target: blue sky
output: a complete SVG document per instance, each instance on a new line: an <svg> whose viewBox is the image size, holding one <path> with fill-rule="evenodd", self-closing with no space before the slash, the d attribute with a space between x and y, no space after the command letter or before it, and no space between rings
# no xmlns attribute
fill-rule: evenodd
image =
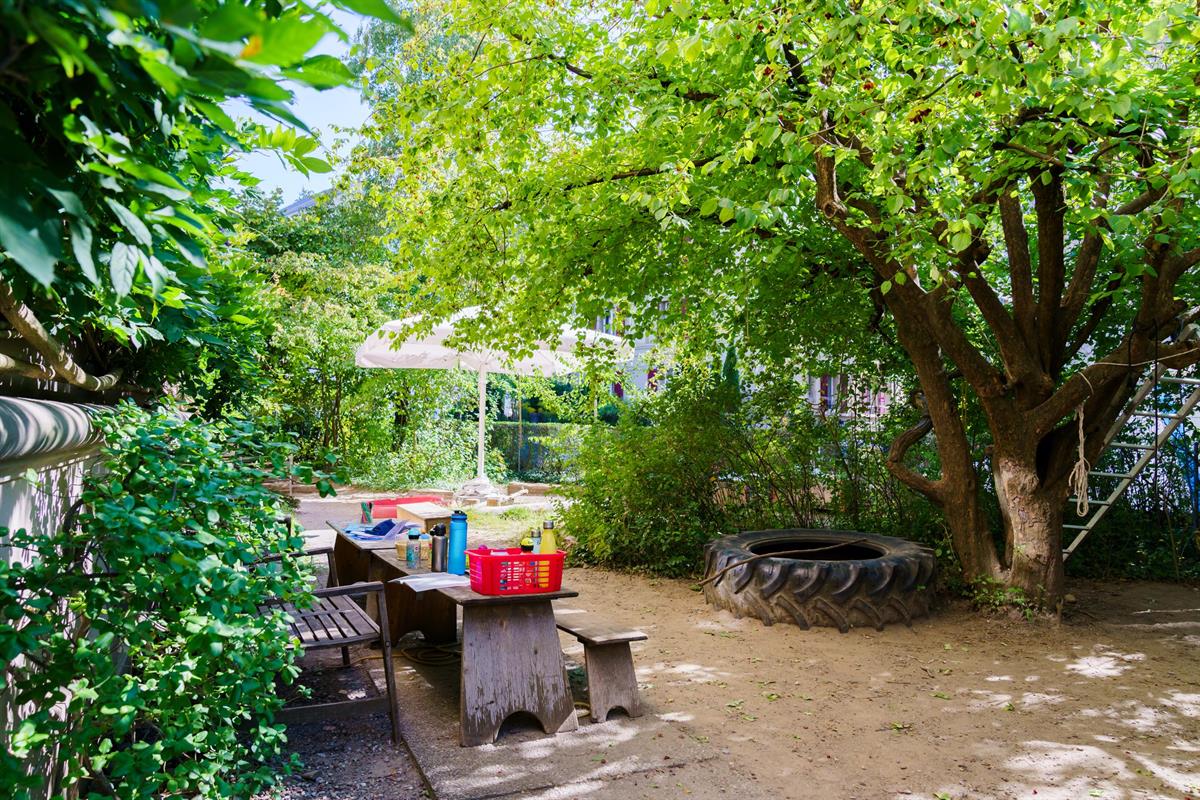
<svg viewBox="0 0 1200 800"><path fill-rule="evenodd" d="M291 86L296 95L293 108L298 117L317 133L323 144L330 145L339 138L345 139L352 134L336 131L338 127L357 129L367 118L370 109L361 101L357 87L341 87L324 91L318 91L305 87ZM336 178L337 172L304 176L290 169L276 155L257 153L244 157L239 161L242 168L259 178L262 182L259 188L265 193L277 188L282 190L285 203L293 201L305 192L318 192L329 187ZM349 52L350 44L329 35L318 45L317 52L344 58ZM363 18L335 9L330 15L352 39Z"/></svg>

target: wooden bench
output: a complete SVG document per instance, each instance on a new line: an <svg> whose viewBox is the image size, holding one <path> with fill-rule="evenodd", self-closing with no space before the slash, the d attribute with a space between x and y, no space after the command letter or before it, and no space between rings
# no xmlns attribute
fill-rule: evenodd
<svg viewBox="0 0 1200 800"><path fill-rule="evenodd" d="M394 672L390 637L383 633L389 630L383 582L375 581L313 589L314 603L310 608L298 609L291 603L279 599L269 600L258 608L263 615L278 609L290 616L289 630L305 651L335 648L341 649L343 666L349 666L349 649L351 645L379 642L382 649L386 696L369 696L363 699L285 707L276 716L284 724L320 721L332 718L356 717L386 708L389 714L393 744L399 744L400 734L397 691ZM352 598L377 596L380 618L379 624ZM332 548L325 547L293 554L289 557L300 557L324 554L330 557L330 568L333 573ZM261 566L287 556L270 556L256 563Z"/></svg>
<svg viewBox="0 0 1200 800"><path fill-rule="evenodd" d="M569 609L556 609L555 620L558 629L572 635L584 645L585 665L591 714L593 722L603 722L614 708L621 708L632 718L642 714L630 643L648 639L647 635L640 631L620 628L585 612Z"/></svg>

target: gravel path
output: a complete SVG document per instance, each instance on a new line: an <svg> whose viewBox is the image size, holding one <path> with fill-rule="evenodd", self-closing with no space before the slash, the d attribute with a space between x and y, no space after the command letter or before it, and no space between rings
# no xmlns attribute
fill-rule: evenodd
<svg viewBox="0 0 1200 800"><path fill-rule="evenodd" d="M308 723L288 726L288 738L304 766L272 791L261 794L255 800L415 800L434 797L405 746L392 747L387 714L380 712L353 719ZM374 693L367 667L379 663L369 658L346 669L340 666L340 654L336 651L316 651L305 658L302 683L312 691L311 703L360 697L367 691Z"/></svg>

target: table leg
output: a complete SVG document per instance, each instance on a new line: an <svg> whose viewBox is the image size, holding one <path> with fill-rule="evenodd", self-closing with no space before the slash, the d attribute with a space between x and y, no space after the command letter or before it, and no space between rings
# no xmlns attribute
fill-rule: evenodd
<svg viewBox="0 0 1200 800"><path fill-rule="evenodd" d="M535 715L546 734L577 729L577 722L564 668L551 603L547 602L464 606L460 714L460 741L463 746L474 746L494 742L502 722L514 713L525 712Z"/></svg>
<svg viewBox="0 0 1200 800"><path fill-rule="evenodd" d="M335 536L333 557L337 576L337 585L345 585L367 580L369 569L369 553L360 549L344 535L339 533Z"/></svg>
<svg viewBox="0 0 1200 800"><path fill-rule="evenodd" d="M588 684L588 696L593 722L604 722L612 708L623 708L630 717L641 717L641 711L637 683L629 642L617 642L604 645L590 645L585 647L585 661Z"/></svg>
<svg viewBox="0 0 1200 800"><path fill-rule="evenodd" d="M427 642L437 644L457 642L457 608L455 602L436 591L416 592L407 586L387 583L394 578L401 577L402 573L392 565L380 559L372 559L369 580L385 581L386 587L385 592L390 639L393 644L409 631L420 631ZM375 620L380 618L376 605L368 604L368 611Z"/></svg>

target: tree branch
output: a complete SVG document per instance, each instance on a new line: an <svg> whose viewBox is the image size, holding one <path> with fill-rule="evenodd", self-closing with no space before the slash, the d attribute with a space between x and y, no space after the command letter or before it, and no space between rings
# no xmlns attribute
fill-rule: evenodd
<svg viewBox="0 0 1200 800"><path fill-rule="evenodd" d="M1054 362L1058 360L1054 344L1056 320L1062 298L1064 281L1065 209L1061 169L1049 168L1050 181L1044 184L1041 173L1032 175L1030 181L1031 191L1034 197L1037 223L1038 269L1038 285L1037 324L1042 366L1048 372L1052 372Z"/></svg>
<svg viewBox="0 0 1200 800"><path fill-rule="evenodd" d="M1155 331L1155 337L1130 333L1104 357L1072 375L1051 397L1030 412L1028 419L1034 435L1039 437L1047 434L1078 405L1094 394L1101 392L1111 381L1124 380L1132 373L1139 373L1156 361L1178 369L1200 362L1200 343L1192 339L1165 344L1161 342L1153 348L1161 325Z"/></svg>
<svg viewBox="0 0 1200 800"><path fill-rule="evenodd" d="M1010 269L1014 319L1019 330L1031 352L1037 353L1036 328L1036 308L1034 302L1032 282L1032 261L1027 230L1025 226L1021 204L1009 186L1000 192L998 202Z"/></svg>
<svg viewBox="0 0 1200 800"><path fill-rule="evenodd" d="M89 391L99 392L113 388L119 379L122 371L116 370L100 377L93 376L80 367L57 340L44 328L30 309L15 298L8 282L0 278L0 312L8 321L11 326L45 361L55 374L70 384Z"/></svg>
<svg viewBox="0 0 1200 800"><path fill-rule="evenodd" d="M28 362L16 359L0 353L0 374L15 374L37 380L54 380L58 377L52 371Z"/></svg>
<svg viewBox="0 0 1200 800"><path fill-rule="evenodd" d="M561 191L566 192L573 190L615 181L641 177L647 177L664 173L660 167L644 167L619 172L568 184L562 187ZM491 211L502 211L511 208L513 204L512 199L507 199L491 206ZM691 162L694 167L700 167L714 160L718 156L705 157Z"/></svg>
<svg viewBox="0 0 1200 800"><path fill-rule="evenodd" d="M903 459L908 450L927 435L934 428L930 416L924 415L916 425L900 434L893 442L889 450L886 465L890 473L903 484L939 505L943 503L941 482L934 481L917 472L903 463Z"/></svg>

